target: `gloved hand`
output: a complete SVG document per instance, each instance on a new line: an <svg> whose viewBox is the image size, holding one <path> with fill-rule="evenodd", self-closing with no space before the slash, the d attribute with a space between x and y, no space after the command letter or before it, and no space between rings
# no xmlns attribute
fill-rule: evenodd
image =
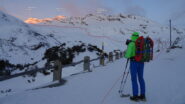
<svg viewBox="0 0 185 104"><path fill-rule="evenodd" d="M131 41L132 40L127 39L125 44L128 45Z"/></svg>

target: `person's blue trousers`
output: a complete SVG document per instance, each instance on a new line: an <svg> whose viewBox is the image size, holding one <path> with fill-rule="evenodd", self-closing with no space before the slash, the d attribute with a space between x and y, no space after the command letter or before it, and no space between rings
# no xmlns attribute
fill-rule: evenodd
<svg viewBox="0 0 185 104"><path fill-rule="evenodd" d="M145 95L145 82L143 77L144 69L144 62L140 62L132 61L131 59L130 64L130 70L131 76L132 86L133 96L138 96L138 86L137 79L138 79L140 87L140 94Z"/></svg>

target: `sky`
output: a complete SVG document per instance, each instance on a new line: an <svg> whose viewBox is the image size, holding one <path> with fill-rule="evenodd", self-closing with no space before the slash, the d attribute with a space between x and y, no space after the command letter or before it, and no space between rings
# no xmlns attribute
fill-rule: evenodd
<svg viewBox="0 0 185 104"><path fill-rule="evenodd" d="M146 17L147 18L153 20L162 24L168 25L169 23L169 19L173 20L172 21L172 25L185 27L185 0L0 0L0 10L2 10L7 12L12 15L24 20L30 17L40 18L44 18L53 17L58 15L71 16L82 16L91 13L96 13L97 10L104 10L104 13L109 14L119 14L117 13L130 14L137 15Z"/></svg>

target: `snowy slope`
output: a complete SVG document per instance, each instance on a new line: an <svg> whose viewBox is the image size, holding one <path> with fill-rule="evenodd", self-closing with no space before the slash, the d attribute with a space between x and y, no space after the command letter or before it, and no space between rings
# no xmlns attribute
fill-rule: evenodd
<svg viewBox="0 0 185 104"><path fill-rule="evenodd" d="M9 60L11 63L15 64L19 64L32 63L39 60L42 55L35 53L39 53L44 54L42 53L46 50L42 48L41 48L37 50L33 48L39 46L37 45L42 44L44 48L48 47L48 43L46 37L32 30L29 25L26 24L20 20L16 19L16 18L4 13L0 11L0 51L0 55L1 53L0 59Z"/></svg>
<svg viewBox="0 0 185 104"><path fill-rule="evenodd" d="M126 39L129 39L131 34L135 31L139 32L141 35L146 36L151 36L155 42L155 43L159 44L158 43L159 40L166 44L169 44L169 27L164 26L151 20L138 16L126 15L122 14L116 15L110 15L94 14L90 14L83 17L68 17L64 19L55 20L34 25L37 31L41 31L42 34L50 33L55 33L56 38L61 40L59 41L64 41L73 40L73 41L77 40L81 40L90 43L95 44L99 47L101 47L103 41L105 46L105 51L109 52L110 51L118 49L125 49L125 43ZM172 27L172 40L175 40L177 36L178 37L182 37L185 33L185 29L178 29L174 27L173 29ZM85 36L81 36L82 34L86 35L91 38L90 39L86 38L80 38ZM81 33L76 32L76 30L81 31ZM69 36L65 34L73 34L68 37ZM73 35L73 38L69 37ZM76 40L76 36L80 36L77 38ZM155 44L155 49L157 46L157 44L156 46ZM40 29L43 28L43 30ZM60 37L63 36L62 38Z"/></svg>
<svg viewBox="0 0 185 104"><path fill-rule="evenodd" d="M67 42L66 47L71 47L75 45L80 44L79 41L81 41L87 44L97 45L100 49L104 42L104 47L106 52L117 50L123 50L127 47L124 46L126 39L130 38L131 32L137 31L141 33L141 35L147 36L151 36L155 42L159 39L161 39L161 41L165 41L169 40L169 28L154 22L143 17L127 15L120 14L118 15L112 15L90 14L83 17L68 17L64 19L54 19L53 21L45 22L40 24L34 25L29 25L24 23L16 18L2 12L0 12L0 34L1 32L0 39L1 47L0 54L1 54L0 59L8 60L14 64L23 64L36 62L41 60L44 56L45 50L54 46L57 46ZM185 33L181 28L181 30L174 28L173 31L173 39ZM73 60L81 60L85 55L89 55L93 58L98 56L91 53L92 54L87 53L81 54ZM40 65L43 66L44 62Z"/></svg>
<svg viewBox="0 0 185 104"><path fill-rule="evenodd" d="M129 98L120 98L118 92L123 71L126 61L125 59L121 59L108 64L103 67L93 68L93 72L87 73L71 76L67 76L63 77L68 81L64 86L62 86L51 88L47 88L36 90L31 90L19 92L12 95L6 94L9 96L1 97L0 100L0 104L37 104L60 104L58 103L67 104L124 104L122 103L129 104L135 104L135 102L130 101ZM185 91L184 89L185 85L184 81L185 77L184 74L185 72L184 67L184 62L185 56L181 54L183 54L185 50L183 45L183 49L179 49L171 50L170 53L166 53L166 50L159 53L155 53L154 61L145 64L145 71L144 75L146 83L146 89L147 102L138 102L137 104L185 104L184 96L185 98ZM131 86L130 75L125 88L125 93L131 93ZM0 84L4 86L8 84L8 80L7 82L0 83ZM14 83L14 85L12 82L11 86L21 86ZM78 70L80 66L75 68ZM68 70L67 68L63 70ZM49 77L44 77L47 79ZM16 79L10 79L15 80ZM23 85L25 84L20 84Z"/></svg>
<svg viewBox="0 0 185 104"><path fill-rule="evenodd" d="M122 14L116 15L112 15L94 14L89 14L83 17L67 17L63 19L53 20L54 21L44 22L40 24L51 25L75 27L80 27L87 28L89 32L93 34L93 35L104 36L114 36L114 38L119 40L120 37L117 38L117 36L121 35L125 35L124 38L121 40L126 40L124 39L126 36L126 38L130 36L131 33L135 31L139 32L143 35L147 35L151 36L155 38L167 38L169 33L169 28L162 25L151 20L147 19L143 17L130 15ZM173 28L173 34L183 34L184 30L182 29Z"/></svg>

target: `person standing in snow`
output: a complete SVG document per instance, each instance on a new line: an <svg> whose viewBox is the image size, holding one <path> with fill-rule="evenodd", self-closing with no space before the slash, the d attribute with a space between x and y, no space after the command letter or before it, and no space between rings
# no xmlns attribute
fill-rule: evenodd
<svg viewBox="0 0 185 104"><path fill-rule="evenodd" d="M128 46L126 51L124 57L130 60L130 71L132 84L132 88L133 96L130 97L130 100L135 101L143 100L144 101L146 100L145 93L145 82L143 77L144 67L144 62L137 62L134 58L136 54L135 51L136 53L136 47L135 43L138 38L139 38L139 34L138 32L134 32L131 37L131 39L128 43L127 41L126 43ZM140 87L140 96L138 93L138 86L137 79L138 79Z"/></svg>

